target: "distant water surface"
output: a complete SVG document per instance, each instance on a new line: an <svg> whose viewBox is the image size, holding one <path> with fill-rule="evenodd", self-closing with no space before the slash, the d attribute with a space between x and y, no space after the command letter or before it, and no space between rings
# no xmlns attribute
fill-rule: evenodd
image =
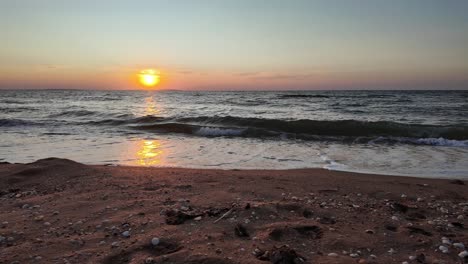
<svg viewBox="0 0 468 264"><path fill-rule="evenodd" d="M166 91L101 91L55 90L21 91L0 90L0 161L19 162L29 162L42 158L53 156L72 159L89 164L111 164L190 167L194 168L255 169L322 168L350 171L445 178L450 177L468 177L468 91L314 91L274 92L188 92Z"/></svg>

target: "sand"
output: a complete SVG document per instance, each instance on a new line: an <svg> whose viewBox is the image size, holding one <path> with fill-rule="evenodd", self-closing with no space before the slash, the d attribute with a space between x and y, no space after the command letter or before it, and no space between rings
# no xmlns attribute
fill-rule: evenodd
<svg viewBox="0 0 468 264"><path fill-rule="evenodd" d="M461 243L468 245L466 222L468 216L467 189L463 181L371 175L313 169L291 170L212 170L110 166L88 166L68 160L51 158L28 164L0 164L0 263L259 263L416 263L464 263L458 254L463 251Z"/></svg>

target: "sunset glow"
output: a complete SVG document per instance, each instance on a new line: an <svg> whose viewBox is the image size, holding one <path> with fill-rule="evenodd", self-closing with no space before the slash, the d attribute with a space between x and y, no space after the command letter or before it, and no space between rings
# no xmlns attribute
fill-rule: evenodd
<svg viewBox="0 0 468 264"><path fill-rule="evenodd" d="M146 87L153 87L160 83L160 74L157 70L151 69L145 69L147 70L142 70L138 75L139 80L140 84Z"/></svg>

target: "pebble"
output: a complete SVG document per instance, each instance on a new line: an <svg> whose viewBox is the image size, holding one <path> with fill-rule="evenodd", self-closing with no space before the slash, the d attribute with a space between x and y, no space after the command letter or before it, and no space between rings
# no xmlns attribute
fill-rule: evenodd
<svg viewBox="0 0 468 264"><path fill-rule="evenodd" d="M440 247L439 245L439 250L443 253L445 254L449 252L449 251L448 247L444 246L445 245L441 245Z"/></svg>
<svg viewBox="0 0 468 264"><path fill-rule="evenodd" d="M409 256L409 260L416 260L417 257L415 256Z"/></svg>
<svg viewBox="0 0 468 264"><path fill-rule="evenodd" d="M150 264L155 263L153 258L151 257L149 257L145 259L145 264Z"/></svg>
<svg viewBox="0 0 468 264"><path fill-rule="evenodd" d="M359 254L353 253L349 255L350 257L355 258L359 257Z"/></svg>
<svg viewBox="0 0 468 264"><path fill-rule="evenodd" d="M449 239L444 237L443 239L442 237L442 243L447 245L451 245L452 244L450 240Z"/></svg>
<svg viewBox="0 0 468 264"><path fill-rule="evenodd" d="M201 216L198 216L194 218L195 221L199 221L203 219L202 218Z"/></svg>
<svg viewBox="0 0 468 264"><path fill-rule="evenodd" d="M52 224L49 222L44 222L44 226L50 226Z"/></svg>
<svg viewBox="0 0 468 264"><path fill-rule="evenodd" d="M460 258L467 258L468 256L468 251L465 250L465 251L460 252L458 255Z"/></svg>
<svg viewBox="0 0 468 264"><path fill-rule="evenodd" d="M112 248L119 247L119 242L115 241L117 242L113 242L111 245Z"/></svg>
<svg viewBox="0 0 468 264"><path fill-rule="evenodd" d="M40 215L33 218L35 219L33 220L38 221L43 221L44 217L43 215Z"/></svg>
<svg viewBox="0 0 468 264"><path fill-rule="evenodd" d="M151 241L151 244L154 246L156 246L160 243L160 239L156 237L153 237Z"/></svg>
<svg viewBox="0 0 468 264"><path fill-rule="evenodd" d="M391 219L395 221L398 221L400 219L396 216L392 216Z"/></svg>
<svg viewBox="0 0 468 264"><path fill-rule="evenodd" d="M464 250L465 248L464 244L462 243L453 243L453 246L460 249Z"/></svg>
<svg viewBox="0 0 468 264"><path fill-rule="evenodd" d="M462 215L458 215L457 218L459 220L463 220L464 218L464 216Z"/></svg>
<svg viewBox="0 0 468 264"><path fill-rule="evenodd" d="M127 238L130 237L130 232L128 231L124 231L122 234L122 236Z"/></svg>
<svg viewBox="0 0 468 264"><path fill-rule="evenodd" d="M0 236L0 243L1 243L7 239L3 236Z"/></svg>
<svg viewBox="0 0 468 264"><path fill-rule="evenodd" d="M331 257L338 257L338 254L336 253L329 253L328 256Z"/></svg>
<svg viewBox="0 0 468 264"><path fill-rule="evenodd" d="M409 262L405 261L403 262L401 263L403 264L409 264Z"/></svg>
<svg viewBox="0 0 468 264"><path fill-rule="evenodd" d="M391 250L386 251L390 254L393 254L397 252L392 248L389 249Z"/></svg>

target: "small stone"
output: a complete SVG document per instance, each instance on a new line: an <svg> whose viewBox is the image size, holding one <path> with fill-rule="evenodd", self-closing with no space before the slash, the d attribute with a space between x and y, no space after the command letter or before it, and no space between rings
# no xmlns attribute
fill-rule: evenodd
<svg viewBox="0 0 468 264"><path fill-rule="evenodd" d="M151 241L151 244L154 246L156 246L160 243L160 239L156 237L153 237Z"/></svg>
<svg viewBox="0 0 468 264"><path fill-rule="evenodd" d="M395 254L396 252L397 251L392 248L389 249L391 250L386 251L390 254Z"/></svg>
<svg viewBox="0 0 468 264"><path fill-rule="evenodd" d="M44 222L44 226L51 226L51 223L49 222Z"/></svg>
<svg viewBox="0 0 468 264"><path fill-rule="evenodd" d="M453 243L453 246L456 248L464 250L465 248L464 244L462 243Z"/></svg>
<svg viewBox="0 0 468 264"><path fill-rule="evenodd" d="M403 264L409 264L409 262L405 261L403 262L401 263Z"/></svg>
<svg viewBox="0 0 468 264"><path fill-rule="evenodd" d="M359 254L353 253L349 255L350 257L355 258L359 257Z"/></svg>
<svg viewBox="0 0 468 264"><path fill-rule="evenodd" d="M42 258L41 256L37 256L36 255L35 260L39 261L43 259Z"/></svg>
<svg viewBox="0 0 468 264"><path fill-rule="evenodd" d="M112 249L113 248L119 247L119 242L115 241L117 242L113 242L111 245Z"/></svg>
<svg viewBox="0 0 468 264"><path fill-rule="evenodd" d="M338 254L336 253L329 253L328 256L331 257L338 257Z"/></svg>
<svg viewBox="0 0 468 264"><path fill-rule="evenodd" d="M391 219L395 221L398 221L400 219L396 216L392 216Z"/></svg>
<svg viewBox="0 0 468 264"><path fill-rule="evenodd" d="M58 215L59 213L59 211L55 211L54 210L53 215Z"/></svg>
<svg viewBox="0 0 468 264"><path fill-rule="evenodd" d="M151 257L149 257L145 259L145 264L150 264L155 263L153 258Z"/></svg>
<svg viewBox="0 0 468 264"><path fill-rule="evenodd" d="M103 245L107 243L106 242L102 240L102 241L99 242L99 245Z"/></svg>
<svg viewBox="0 0 468 264"><path fill-rule="evenodd" d="M415 256L409 256L409 260L412 260L410 261L415 260L416 260L417 257Z"/></svg>
<svg viewBox="0 0 468 264"><path fill-rule="evenodd" d="M369 229L364 231L366 232L364 233L373 234L374 234L374 230Z"/></svg>
<svg viewBox="0 0 468 264"><path fill-rule="evenodd" d="M38 221L43 221L44 217L43 215L41 215L34 217L34 220L40 222Z"/></svg>
<svg viewBox="0 0 468 264"><path fill-rule="evenodd" d="M7 239L3 236L0 236L0 243L1 243Z"/></svg>
<svg viewBox="0 0 468 264"><path fill-rule="evenodd" d="M448 247L444 246L445 245L441 245L440 247L439 245L439 249L442 253L447 254L449 251Z"/></svg>
<svg viewBox="0 0 468 264"><path fill-rule="evenodd" d="M122 231L122 236L127 238L130 237L130 232L128 231L124 231L123 233Z"/></svg>
<svg viewBox="0 0 468 264"><path fill-rule="evenodd" d="M402 198L406 198L408 196L406 194L402 194L401 197Z"/></svg>
<svg viewBox="0 0 468 264"><path fill-rule="evenodd" d="M199 221L203 219L202 218L201 216L198 216L194 218L195 221Z"/></svg>
<svg viewBox="0 0 468 264"><path fill-rule="evenodd" d="M461 258L463 258L463 259L468 257L468 251L467 252L466 250L461 252L457 255Z"/></svg>

